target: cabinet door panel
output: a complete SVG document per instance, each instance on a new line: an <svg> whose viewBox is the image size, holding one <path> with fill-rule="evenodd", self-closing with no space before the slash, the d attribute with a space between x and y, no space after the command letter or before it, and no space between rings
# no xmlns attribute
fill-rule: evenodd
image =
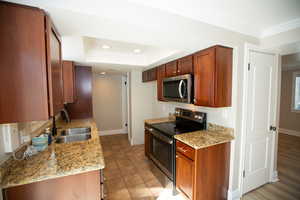
<svg viewBox="0 0 300 200"><path fill-rule="evenodd" d="M194 56L190 55L179 59L178 62L177 74L180 75L188 74L192 74L193 72L193 57Z"/></svg>
<svg viewBox="0 0 300 200"><path fill-rule="evenodd" d="M46 19L47 23L47 44L48 76L49 99L50 112L50 116L54 116L60 112L63 108L63 86L62 71L61 48L61 42L59 36L55 30L51 21L49 17L47 15Z"/></svg>
<svg viewBox="0 0 300 200"><path fill-rule="evenodd" d="M63 89L64 99L64 103L73 103L75 98L75 78L74 63L71 61L63 61Z"/></svg>
<svg viewBox="0 0 300 200"><path fill-rule="evenodd" d="M195 100L194 104L196 105L203 106L214 106L214 99L215 77L215 50L213 47L212 49L208 49L200 52L194 55L194 84Z"/></svg>
<svg viewBox="0 0 300 200"><path fill-rule="evenodd" d="M75 66L75 74L76 96L76 101L73 103L66 106L69 113L71 119L77 119L92 118L93 116L92 95L92 68L87 66Z"/></svg>
<svg viewBox="0 0 300 200"><path fill-rule="evenodd" d="M163 83L163 79L165 76L165 65L162 65L158 67L157 70L157 97L159 101L164 101L163 94L163 86L162 81Z"/></svg>
<svg viewBox="0 0 300 200"><path fill-rule="evenodd" d="M0 123L12 123L41 120L47 120L49 117L48 105L47 82L45 32L44 14L42 10L35 8L21 6L5 2L0 2L0 52L1 50L0 59Z"/></svg>
<svg viewBox="0 0 300 200"><path fill-rule="evenodd" d="M192 200L193 199L193 195L194 175L194 162L188 158L181 154L177 152L176 155L176 188L178 189L185 194L188 198Z"/></svg>
<svg viewBox="0 0 300 200"><path fill-rule="evenodd" d="M166 64L166 77L170 77L178 75L177 74L177 61L174 61L170 62Z"/></svg>
<svg viewBox="0 0 300 200"><path fill-rule="evenodd" d="M55 200L100 200L101 195L100 178L100 174L98 170L90 172L67 176L33 183L14 187L10 188L4 190L5 200Z"/></svg>

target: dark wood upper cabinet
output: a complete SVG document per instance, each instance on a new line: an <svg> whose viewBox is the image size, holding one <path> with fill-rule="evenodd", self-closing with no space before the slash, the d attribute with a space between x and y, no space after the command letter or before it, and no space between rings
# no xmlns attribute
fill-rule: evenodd
<svg viewBox="0 0 300 200"><path fill-rule="evenodd" d="M218 107L226 107L231 106L232 80L232 48L225 47L221 46L215 46L210 48L206 49L194 54L194 99L194 104L199 106Z"/></svg>
<svg viewBox="0 0 300 200"><path fill-rule="evenodd" d="M142 72L142 82L148 82L157 80L157 68L155 67L156 68L152 68L148 70Z"/></svg>
<svg viewBox="0 0 300 200"><path fill-rule="evenodd" d="M50 116L54 116L60 112L63 108L64 99L63 98L63 84L62 69L61 48L61 44L60 37L53 24L48 16L46 16L46 30L47 54L48 78L49 84L48 82L49 94L49 100Z"/></svg>
<svg viewBox="0 0 300 200"><path fill-rule="evenodd" d="M52 115L58 111L62 104L62 91L60 43L59 39L56 34L51 31L52 29L48 24L49 21L42 9L5 2L0 2L0 52L0 91L2 95L0 97L0 123L13 123L40 120L47 120ZM54 84L54 80L59 82ZM48 28L50 31L46 31Z"/></svg>
<svg viewBox="0 0 300 200"><path fill-rule="evenodd" d="M63 61L63 89L64 99L64 103L74 103L76 97L75 96L75 75L74 62L70 61Z"/></svg>
<svg viewBox="0 0 300 200"><path fill-rule="evenodd" d="M92 68L87 66L75 66L75 75L76 95L76 99L74 103L68 104L67 103L66 107L71 119L79 119L92 118L93 116L92 95Z"/></svg>
<svg viewBox="0 0 300 200"><path fill-rule="evenodd" d="M165 78L166 74L166 66L164 65L160 65L162 66L157 67L157 97L159 101L164 101L163 94L163 79Z"/></svg>
<svg viewBox="0 0 300 200"><path fill-rule="evenodd" d="M177 74L177 75L192 74L193 72L193 57L194 56L191 55L178 59Z"/></svg>
<svg viewBox="0 0 300 200"><path fill-rule="evenodd" d="M165 65L166 71L166 77L170 77L178 75L177 74L177 60L170 62Z"/></svg>

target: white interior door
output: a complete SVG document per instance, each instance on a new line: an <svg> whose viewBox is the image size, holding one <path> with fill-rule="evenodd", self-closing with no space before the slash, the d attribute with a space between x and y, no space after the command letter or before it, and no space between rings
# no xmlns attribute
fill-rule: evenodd
<svg viewBox="0 0 300 200"><path fill-rule="evenodd" d="M243 194L269 182L270 178L270 171L272 152L271 153L272 145L272 137L276 132L270 130L270 126L274 126L276 118L276 101L277 79L276 81L277 73L277 68L276 55L250 50L249 55L250 68L248 74L247 114L245 160L245 166L243 186Z"/></svg>

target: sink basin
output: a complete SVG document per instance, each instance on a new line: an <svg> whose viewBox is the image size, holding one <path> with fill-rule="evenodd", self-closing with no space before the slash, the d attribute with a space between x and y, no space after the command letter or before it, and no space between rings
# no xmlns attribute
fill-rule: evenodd
<svg viewBox="0 0 300 200"><path fill-rule="evenodd" d="M56 138L56 143L66 143L80 141L85 141L91 138L91 134L89 133L87 133L83 134L85 133L81 134L67 135L63 135Z"/></svg>
<svg viewBox="0 0 300 200"><path fill-rule="evenodd" d="M87 140L91 138L91 128L89 127L81 127L79 128L72 128L66 129L61 132L61 136L57 137L56 139L56 143L66 143L78 141L83 141Z"/></svg>
<svg viewBox="0 0 300 200"><path fill-rule="evenodd" d="M72 135L83 134L90 133L91 132L91 128L89 127L80 127L78 128L72 128L66 129L61 132L61 135Z"/></svg>

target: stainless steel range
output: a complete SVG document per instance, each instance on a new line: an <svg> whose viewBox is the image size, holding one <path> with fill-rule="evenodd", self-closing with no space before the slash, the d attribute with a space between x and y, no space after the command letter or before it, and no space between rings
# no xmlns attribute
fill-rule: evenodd
<svg viewBox="0 0 300 200"><path fill-rule="evenodd" d="M206 120L207 116L206 113L194 111L178 108L176 108L175 111L176 120L172 122L168 122L160 123L149 125L145 128L150 132L150 157L153 162L166 174L169 179L175 182L175 155L176 143L173 135L180 134L200 130L206 129Z"/></svg>

